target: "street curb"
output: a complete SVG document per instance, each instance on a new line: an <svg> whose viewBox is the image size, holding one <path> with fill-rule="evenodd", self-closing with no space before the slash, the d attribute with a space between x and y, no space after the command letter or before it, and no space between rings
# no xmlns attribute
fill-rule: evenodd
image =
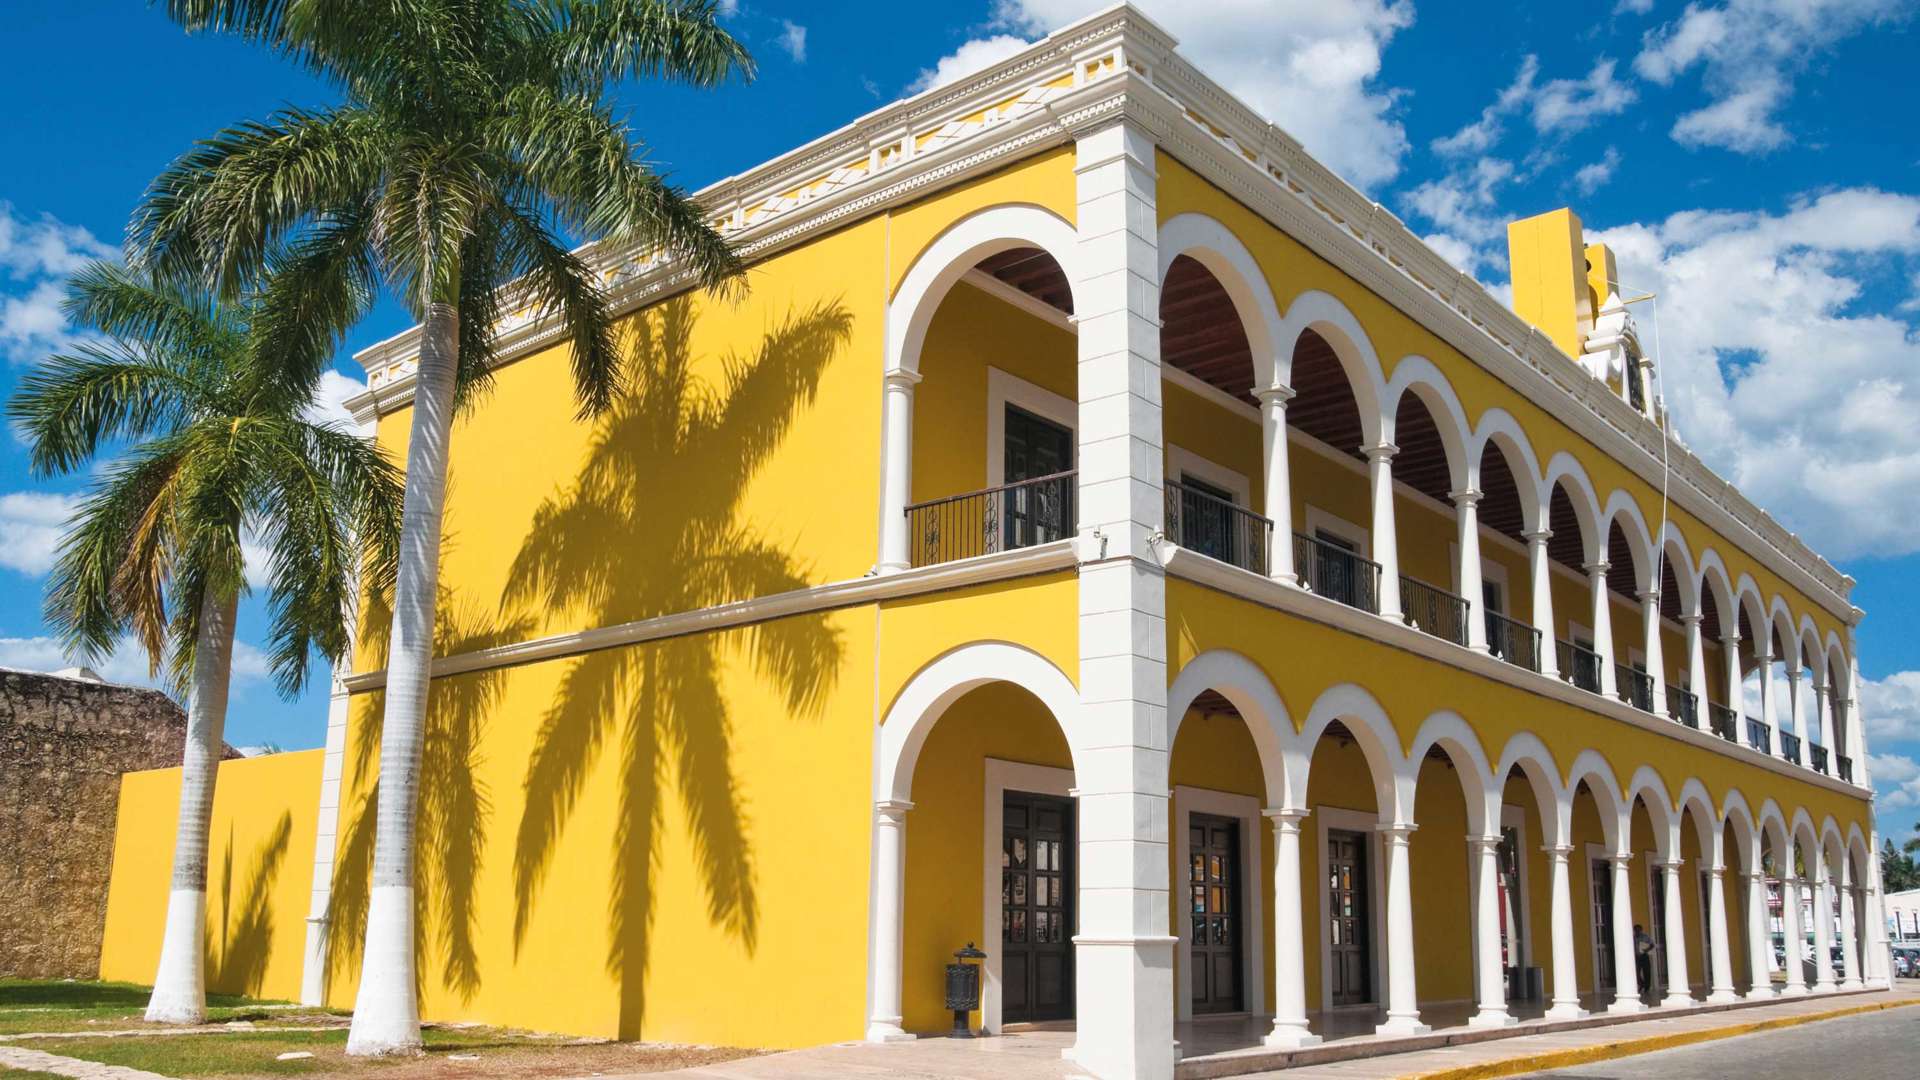
<svg viewBox="0 0 1920 1080"><path fill-rule="evenodd" d="M1876 1003L1814 1013L1778 1017L1741 1024L1608 1042L1580 1048L1545 1052L1481 1064L1406 1074L1405 1080L1483 1080L1551 1069L1563 1068L1795 1026L1818 1021L1920 1005L1920 999Z"/></svg>

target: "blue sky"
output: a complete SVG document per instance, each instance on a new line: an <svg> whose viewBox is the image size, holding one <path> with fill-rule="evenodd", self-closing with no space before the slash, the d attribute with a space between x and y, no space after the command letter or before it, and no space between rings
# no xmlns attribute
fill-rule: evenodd
<svg viewBox="0 0 1920 1080"><path fill-rule="evenodd" d="M1499 293L1505 285L1504 222L1569 203L1617 249L1623 283L1659 292L1660 367L1680 435L1720 471L1859 581L1854 600L1869 612L1860 645L1883 833L1908 834L1920 807L1920 634L1906 615L1920 599L1920 199L1920 139L1895 88L1909 87L1920 25L1896 0L1623 0L1615 6L1242 0L1148 4L1185 53ZM7 138L0 142L0 393L10 393L28 364L66 339L56 308L62 278L87 256L111 255L147 180L195 138L286 104L326 103L329 89L235 40L187 37L144 3L75 0L10 11L0 95L10 105ZM762 64L758 82L711 93L639 85L619 94L655 163L692 188L748 168L909 92L965 73L1101 5L1071 0L981 0L950 5L739 3L721 5ZM41 583L69 500L85 479L34 480L16 439L0 442L0 665L51 669L64 663L39 617ZM312 747L324 737L324 682L293 703L274 696L254 649L241 649L229 741ZM356 349L403 328L406 318L388 303L353 336ZM345 352L329 391L343 398L362 375ZM113 677L139 678L145 665L129 653L105 665ZM258 603L242 610L241 641L261 640Z"/></svg>

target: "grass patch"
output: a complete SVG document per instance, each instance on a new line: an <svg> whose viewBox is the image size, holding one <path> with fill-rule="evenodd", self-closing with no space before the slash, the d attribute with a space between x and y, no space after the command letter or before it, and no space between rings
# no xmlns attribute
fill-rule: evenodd
<svg viewBox="0 0 1920 1080"><path fill-rule="evenodd" d="M0 980L0 1036L39 1032L67 1032L91 1030L116 1030L148 1027L143 1018L151 988L134 984L91 981ZM208 1022L221 1023L237 1020L282 1023L308 1021L325 1011L261 1007L273 1003L229 994L208 994Z"/></svg>
<svg viewBox="0 0 1920 1080"><path fill-rule="evenodd" d="M66 1079L55 1074L26 1070L12 1069L0 1067L0 1080L64 1080Z"/></svg>

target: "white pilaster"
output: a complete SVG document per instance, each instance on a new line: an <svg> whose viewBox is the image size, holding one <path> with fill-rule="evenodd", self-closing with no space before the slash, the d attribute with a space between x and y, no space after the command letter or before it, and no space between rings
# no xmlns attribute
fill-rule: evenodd
<svg viewBox="0 0 1920 1080"><path fill-rule="evenodd" d="M1764 873L1756 869L1744 875L1747 885L1747 938L1751 984L1744 1000L1767 1000L1775 996L1770 977L1771 945L1768 915L1766 881ZM1757 853L1750 865L1758 865Z"/></svg>
<svg viewBox="0 0 1920 1080"><path fill-rule="evenodd" d="M1808 992L1803 969L1804 931L1801 923L1801 884L1788 867L1780 877L1783 923L1785 984L1779 995L1786 997L1804 996Z"/></svg>
<svg viewBox="0 0 1920 1080"><path fill-rule="evenodd" d="M1400 600L1394 497L1391 461L1399 448L1392 443L1382 443L1362 449L1368 463L1371 492L1372 518L1371 527L1372 559L1380 565L1379 615L1397 622L1402 619Z"/></svg>
<svg viewBox="0 0 1920 1080"><path fill-rule="evenodd" d="M1105 1080L1171 1077L1174 1065L1174 938L1170 927L1164 574L1148 542L1163 526L1163 456L1154 143L1142 130L1118 123L1080 135L1077 141L1078 251L1083 280L1077 283L1080 540L1080 675L1082 719L1090 744L1076 749L1080 842L1080 917L1076 945L1077 1033L1071 1056L1081 1068Z"/></svg>
<svg viewBox="0 0 1920 1080"><path fill-rule="evenodd" d="M1812 911L1815 943L1815 980L1812 990L1817 993L1830 993L1837 990L1832 959L1834 908L1832 886L1824 859L1820 859L1814 872Z"/></svg>
<svg viewBox="0 0 1920 1080"><path fill-rule="evenodd" d="M908 523L905 512L910 500L912 471L914 388L922 377L918 372L898 367L885 373L883 405L883 466L879 572L885 574L907 569L911 565Z"/></svg>
<svg viewBox="0 0 1920 1080"><path fill-rule="evenodd" d="M1730 1003L1741 1000L1733 985L1730 938L1724 892L1726 881L1726 871L1723 865L1715 864L1710 871L1708 910L1708 928L1710 982L1708 1003Z"/></svg>
<svg viewBox="0 0 1920 1080"><path fill-rule="evenodd" d="M1610 1013L1636 1013L1646 1009L1638 991L1631 897L1631 875L1632 855L1617 853L1609 857L1612 870L1612 904L1613 956L1615 968L1616 999L1606 1011Z"/></svg>
<svg viewBox="0 0 1920 1080"><path fill-rule="evenodd" d="M1546 1014L1549 1019L1577 1019L1588 1015L1579 1002L1570 873L1570 858L1574 849L1570 845L1558 844L1544 848L1550 859L1551 925L1551 942L1554 977L1551 1006Z"/></svg>
<svg viewBox="0 0 1920 1080"><path fill-rule="evenodd" d="M1662 1003L1665 1007L1683 1007L1692 1005L1682 904L1681 873L1685 863L1676 856L1663 864L1662 883L1664 895L1663 907L1666 971L1666 995Z"/></svg>
<svg viewBox="0 0 1920 1080"><path fill-rule="evenodd" d="M1291 510L1289 448L1286 420L1287 403L1296 395L1291 388L1282 386L1260 388L1255 394L1261 405L1264 472L1264 510L1272 525L1268 565L1270 576L1285 583L1296 584L1298 579L1293 563L1293 534Z"/></svg>
<svg viewBox="0 0 1920 1080"><path fill-rule="evenodd" d="M1405 1035L1426 1033L1431 1028L1421 1023L1416 998L1416 977L1410 872L1409 841L1416 826L1404 823L1378 825L1386 850L1388 995L1385 1021L1375 1029L1378 1034Z"/></svg>
<svg viewBox="0 0 1920 1080"><path fill-rule="evenodd" d="M1647 673L1650 679L1650 710L1658 714L1665 714L1665 688L1664 663L1659 591L1655 589L1639 593L1643 627L1643 649Z"/></svg>
<svg viewBox="0 0 1920 1080"><path fill-rule="evenodd" d="M1467 837L1469 856L1477 868L1473 875L1475 924L1474 947L1477 968L1478 994L1477 1010L1468 1023L1475 1027L1503 1027L1517 1022L1507 1011L1504 972L1501 960L1500 918L1498 896L1498 850L1501 838L1497 835Z"/></svg>
<svg viewBox="0 0 1920 1080"><path fill-rule="evenodd" d="M1553 536L1552 530L1543 528L1523 534L1528 548L1532 603L1532 620L1534 628L1539 631L1541 643L1539 662L1541 672L1550 677L1557 676L1557 632L1555 624L1551 585L1552 579L1548 542Z"/></svg>
<svg viewBox="0 0 1920 1080"><path fill-rule="evenodd" d="M1449 493L1456 509L1457 527L1457 545L1460 561L1458 576L1460 591L1466 602L1466 639L1469 647L1483 651L1488 647L1483 611L1484 601L1477 507L1483 493L1474 489L1464 489Z"/></svg>
<svg viewBox="0 0 1920 1080"><path fill-rule="evenodd" d="M1598 657L1600 693L1610 697L1616 695L1618 691L1615 667L1615 649L1611 624L1611 600L1607 580L1610 564L1603 559L1586 565L1592 598L1592 618L1594 638L1594 650Z"/></svg>
<svg viewBox="0 0 1920 1080"><path fill-rule="evenodd" d="M1295 809L1269 809L1262 812L1273 821L1275 846L1274 913L1275 1016L1273 1028L1263 1041L1270 1047L1295 1048L1320 1043L1321 1038L1309 1032L1306 1010L1300 852L1302 822L1309 812Z"/></svg>
<svg viewBox="0 0 1920 1080"><path fill-rule="evenodd" d="M874 981L871 991L871 1009L865 1037L868 1042L885 1042L912 1038L903 1032L901 1007L906 813L914 806L911 802L892 800L875 803L874 911L871 919Z"/></svg>

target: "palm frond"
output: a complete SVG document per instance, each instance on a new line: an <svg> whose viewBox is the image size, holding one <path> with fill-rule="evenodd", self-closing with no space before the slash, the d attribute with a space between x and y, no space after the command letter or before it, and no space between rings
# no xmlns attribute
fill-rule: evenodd
<svg viewBox="0 0 1920 1080"><path fill-rule="evenodd" d="M534 7L549 20L548 59L563 85L597 92L606 82L626 78L660 78L709 88L735 76L751 81L756 64L742 43L717 24L718 7L714 0L595 0L549 0Z"/></svg>
<svg viewBox="0 0 1920 1080"><path fill-rule="evenodd" d="M145 355L136 346L114 341L79 343L71 354L49 356L21 379L20 387L7 406L8 418L27 440L31 469L42 475L70 472L92 458L105 443L122 439L138 439L175 428L193 414L216 408L219 388L173 357Z"/></svg>

